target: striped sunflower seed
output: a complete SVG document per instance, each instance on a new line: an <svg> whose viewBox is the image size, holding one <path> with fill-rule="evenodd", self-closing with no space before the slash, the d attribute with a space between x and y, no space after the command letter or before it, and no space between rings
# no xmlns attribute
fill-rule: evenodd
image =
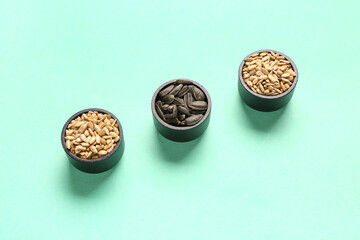
<svg viewBox="0 0 360 240"><path fill-rule="evenodd" d="M169 93L174 87L174 85L170 85L164 89L163 90L159 92L159 96L162 97L163 97Z"/></svg>

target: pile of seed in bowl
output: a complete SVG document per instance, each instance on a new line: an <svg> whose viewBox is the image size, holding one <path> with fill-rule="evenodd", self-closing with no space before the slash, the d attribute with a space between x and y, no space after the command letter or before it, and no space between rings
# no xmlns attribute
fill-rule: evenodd
<svg viewBox="0 0 360 240"><path fill-rule="evenodd" d="M167 86L158 93L157 100L155 104L155 109L158 115L162 120L171 125L176 126L191 126L196 124L201 121L207 111L208 105L206 97L203 91L192 83L191 81L183 79L179 79L174 83Z"/></svg>
<svg viewBox="0 0 360 240"><path fill-rule="evenodd" d="M86 159L96 159L106 155L112 151L116 145L120 138L119 135L118 123L109 114L105 114L94 111L90 111L82 114L82 115L71 121L66 130L65 142L66 148L70 150L73 154L81 158Z"/></svg>
<svg viewBox="0 0 360 240"><path fill-rule="evenodd" d="M270 52L263 52L261 53L256 53L245 59L245 64L242 70L243 79L249 88L253 91L259 94L264 95L277 95L282 93L289 89L293 82L296 75L289 61L286 60L284 56L282 56L278 53Z"/></svg>

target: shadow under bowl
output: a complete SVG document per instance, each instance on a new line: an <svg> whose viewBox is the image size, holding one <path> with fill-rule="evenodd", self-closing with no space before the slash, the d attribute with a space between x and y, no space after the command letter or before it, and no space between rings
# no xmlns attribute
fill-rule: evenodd
<svg viewBox="0 0 360 240"><path fill-rule="evenodd" d="M153 117L154 125L161 135L170 140L178 142L184 142L193 140L199 137L207 128L209 124L210 119L211 107L211 101L210 96L206 89L200 84L194 81L187 79L174 79L167 82L162 85L156 90L154 94L151 102L151 106ZM181 80L190 81L194 85L200 89L205 95L208 106L207 110L202 119L196 124L192 126L174 126L167 123L160 118L157 113L155 108L155 104L158 99L158 95L160 91L169 85L174 84L177 80Z"/></svg>
<svg viewBox="0 0 360 240"><path fill-rule="evenodd" d="M261 50L253 52L244 58L240 65L238 72L238 90L240 95L242 99L247 105L256 110L268 112L266 111L274 111L279 109L286 105L291 99L294 93L295 88L298 81L298 72L297 68L295 64L291 59L291 58L284 54L278 51L266 49L265 50ZM256 53L261 53L264 52L269 52L279 53L280 55L285 57L285 60L289 61L296 75L294 78L293 83L288 90L278 95L271 96L267 96L256 93L249 88L245 82L242 75L242 71L245 64L245 59Z"/></svg>
<svg viewBox="0 0 360 240"><path fill-rule="evenodd" d="M108 111L102 109L96 108L88 108L90 109L85 109L76 113L72 116L69 119L65 124L62 130L61 137L61 143L66 154L69 160L73 166L80 170L84 172L91 173L100 173L108 170L115 166L119 161L124 152L125 144L124 140L122 127L120 122L116 116ZM100 158L96 159L83 159L75 155L66 147L65 142L65 138L66 130L71 121L85 113L90 111L96 111L105 114L109 114L112 118L116 120L118 124L119 136L120 138L116 145L112 151L106 155Z"/></svg>

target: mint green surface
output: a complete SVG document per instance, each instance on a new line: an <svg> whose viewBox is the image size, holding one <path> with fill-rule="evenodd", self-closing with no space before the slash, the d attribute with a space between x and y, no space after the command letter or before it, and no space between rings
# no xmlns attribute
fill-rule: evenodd
<svg viewBox="0 0 360 240"><path fill-rule="evenodd" d="M360 240L360 176L359 137L360 99L359 58L360 54L359 1L112 1L58 1L38 0L28 1L0 0L0 102L1 106L0 157L0 239L47 239L200 240L235 239L258 240ZM89 107L105 108L115 114L121 121L126 142L125 153L117 167L103 174L91 175L80 172L70 165L60 144L60 131L67 119L76 112ZM209 128L200 139L184 144L171 142L158 135L153 125L150 103L153 92L164 82L179 77L190 78L204 85L212 97L213 105ZM256 112L241 103L237 90L237 70L242 59L250 52L265 48L279 50L292 58L299 70L299 82L292 100L286 108L272 113Z"/></svg>

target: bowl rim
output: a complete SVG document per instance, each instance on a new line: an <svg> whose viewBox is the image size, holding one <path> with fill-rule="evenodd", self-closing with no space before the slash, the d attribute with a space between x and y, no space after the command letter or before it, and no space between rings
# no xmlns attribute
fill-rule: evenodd
<svg viewBox="0 0 360 240"><path fill-rule="evenodd" d="M207 119L210 114L212 105L211 99L209 94L205 87L200 84L197 82L190 79L182 78L177 78L168 81L164 83L159 87L157 89L154 93L152 98L151 105L152 112L155 117L158 121L160 123L164 126L170 129L179 131L184 130L189 130L195 128L200 125ZM176 82L178 80L182 80L189 81L194 85L202 90L205 95L207 100L208 106L207 110L202 119L196 124L191 126L187 126L181 127L171 125L162 120L158 115L155 109L155 105L157 96L159 92L167 86L171 84Z"/></svg>
<svg viewBox="0 0 360 240"><path fill-rule="evenodd" d="M242 61L239 67L238 72L238 77L243 87L251 94L257 97L265 99L276 99L281 98L287 95L288 94L295 88L298 81L298 70L295 64L290 57L283 53L279 51L270 49L263 49L261 50L255 51L247 55ZM293 83L289 89L282 93L277 95L271 96L267 96L259 94L254 92L248 87L243 78L242 74L242 70L245 64L245 59L250 57L252 55L257 53L261 53L264 52L272 52L280 54L282 56L284 56L287 61L289 61L296 75L294 79Z"/></svg>
<svg viewBox="0 0 360 240"><path fill-rule="evenodd" d="M108 111L100 108L88 108L77 112L70 117L66 122L63 127L61 134L61 140L62 146L65 152L72 158L78 161L82 162L91 163L100 162L107 159L113 155L118 149L123 140L123 132L121 124L119 120L115 115ZM120 138L113 150L109 153L104 156L97 159L83 159L73 154L70 150L66 148L65 139L65 135L67 128L71 121L75 119L76 117L80 116L84 113L88 112L91 111L98 111L96 112L102 113L109 114L112 118L116 120L118 124L119 136Z"/></svg>

